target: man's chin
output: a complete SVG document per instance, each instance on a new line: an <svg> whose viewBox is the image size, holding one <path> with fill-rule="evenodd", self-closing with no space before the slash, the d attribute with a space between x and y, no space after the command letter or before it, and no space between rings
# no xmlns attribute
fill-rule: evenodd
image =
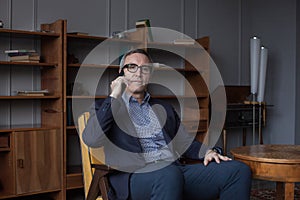
<svg viewBox="0 0 300 200"><path fill-rule="evenodd" d="M132 89L133 93L140 93L145 91L146 87L145 85L142 85L135 87Z"/></svg>

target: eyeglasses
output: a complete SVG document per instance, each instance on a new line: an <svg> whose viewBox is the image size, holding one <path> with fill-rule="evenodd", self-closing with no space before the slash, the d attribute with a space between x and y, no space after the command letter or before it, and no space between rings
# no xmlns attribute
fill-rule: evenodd
<svg viewBox="0 0 300 200"><path fill-rule="evenodd" d="M138 69L139 67L141 71L144 74L149 74L151 71L151 66L145 65L137 66L139 65L131 63L129 64L124 65L123 69L124 68L127 68L128 71L132 73L135 73Z"/></svg>

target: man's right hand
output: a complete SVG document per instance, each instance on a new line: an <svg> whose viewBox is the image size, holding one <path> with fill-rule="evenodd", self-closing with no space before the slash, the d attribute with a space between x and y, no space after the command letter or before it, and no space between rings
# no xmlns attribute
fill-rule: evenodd
<svg viewBox="0 0 300 200"><path fill-rule="evenodd" d="M117 98L121 96L123 92L123 88L125 84L126 87L126 83L125 78L124 76L120 76L118 77L114 80L112 81L110 86L111 88L111 93L112 94L108 95L114 98Z"/></svg>

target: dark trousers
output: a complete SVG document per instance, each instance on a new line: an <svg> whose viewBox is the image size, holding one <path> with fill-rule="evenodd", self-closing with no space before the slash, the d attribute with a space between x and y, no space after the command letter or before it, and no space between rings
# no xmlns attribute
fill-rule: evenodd
<svg viewBox="0 0 300 200"><path fill-rule="evenodd" d="M237 161L230 161L224 162L224 161L219 164L212 162L207 166L200 164L183 165L174 163L158 170L144 173L133 173L130 179L130 196L132 200L184 200L215 199L219 198L221 200L247 200L250 198L251 178L251 172L249 167L242 163Z"/></svg>

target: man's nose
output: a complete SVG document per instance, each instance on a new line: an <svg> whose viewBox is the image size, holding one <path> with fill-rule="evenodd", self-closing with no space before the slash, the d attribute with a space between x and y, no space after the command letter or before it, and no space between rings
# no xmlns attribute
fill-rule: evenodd
<svg viewBox="0 0 300 200"><path fill-rule="evenodd" d="M142 71L141 67L138 67L136 72L140 77L142 73Z"/></svg>

